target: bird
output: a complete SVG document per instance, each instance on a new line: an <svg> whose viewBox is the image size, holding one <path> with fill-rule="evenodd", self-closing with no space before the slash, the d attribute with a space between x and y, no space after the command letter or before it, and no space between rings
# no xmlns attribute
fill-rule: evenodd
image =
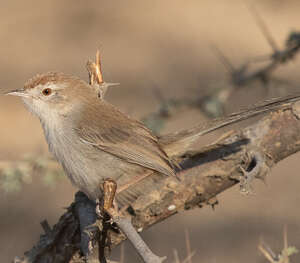
<svg viewBox="0 0 300 263"><path fill-rule="evenodd" d="M38 74L26 82L23 88L11 91L6 94L21 97L29 111L38 117L41 123L50 151L62 166L66 174L74 185L92 200L97 200L103 194L100 186L106 178L114 179L118 186L117 200L123 205L128 205L145 192L146 182L150 183L158 177L175 176L178 170L178 166L174 160L188 150L199 137L233 123L264 113L277 109L300 99L300 94L295 94L284 97L269 100L223 118L212 120L205 124L201 124L192 128L161 136L156 136L144 124L122 112L103 98L99 98L98 93L93 86L77 77L59 72L47 72L49 73ZM145 182L144 186L136 187L137 182Z"/></svg>

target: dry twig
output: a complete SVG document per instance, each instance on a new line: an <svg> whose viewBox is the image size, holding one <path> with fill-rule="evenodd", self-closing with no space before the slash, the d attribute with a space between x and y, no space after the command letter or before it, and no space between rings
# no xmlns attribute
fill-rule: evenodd
<svg viewBox="0 0 300 263"><path fill-rule="evenodd" d="M206 96L206 100L202 100L202 109L209 115L218 113L224 106L223 106L235 91L242 88L246 88L253 83L260 82L267 92L269 91L271 80L275 83L287 85L292 87L296 86L288 81L270 75L281 65L283 65L295 58L300 49L300 32L291 32L286 40L285 45L282 49L279 48L266 24L255 8L251 5L250 10L256 22L272 49L272 53L258 57L251 58L240 66L236 67L232 64L230 60L220 49L213 45L212 46L212 50L213 52L226 69L229 75L230 86L225 88L220 88L216 90L210 95ZM250 67L260 62L267 62L266 65L253 71L248 70ZM209 107L213 103L213 107L218 107L218 111Z"/></svg>
<svg viewBox="0 0 300 263"><path fill-rule="evenodd" d="M272 250L265 242L261 241L258 247L259 250L265 257L270 263L290 263L290 256L292 256L294 254L298 253L298 251L295 247L289 246L288 247L287 234L287 230L285 225L283 232L283 242L284 246L280 254L278 255L275 254Z"/></svg>
<svg viewBox="0 0 300 263"><path fill-rule="evenodd" d="M108 83L103 80L103 75L102 71L101 62L100 52L101 51L97 50L96 55L96 61L94 62L88 60L86 67L89 75L89 84L93 86L98 93L99 98L103 99L109 87L119 85L119 83Z"/></svg>

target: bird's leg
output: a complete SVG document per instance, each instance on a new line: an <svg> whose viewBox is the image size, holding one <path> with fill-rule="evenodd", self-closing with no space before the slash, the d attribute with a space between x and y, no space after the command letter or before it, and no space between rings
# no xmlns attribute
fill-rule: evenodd
<svg viewBox="0 0 300 263"><path fill-rule="evenodd" d="M159 257L152 252L134 228L131 223L131 219L121 216L119 212L117 207L116 202L114 202L115 195L117 191L117 186L116 182L111 179L106 179L103 184L103 208L104 212L108 214L114 223L116 223L120 229L126 236L133 245L138 253L141 257L145 263L162 263L167 257Z"/></svg>
<svg viewBox="0 0 300 263"><path fill-rule="evenodd" d="M103 184L103 194L101 198L96 201L96 210L95 208L96 213L101 220L102 218L101 230L100 228L101 233L99 241L98 252L99 261L102 263L106 263L107 261L105 255L105 250L108 246L109 251L110 249L110 240L108 231L111 227L112 220L108 213L106 211L108 207L112 206L115 190L110 188L110 183L109 185L110 180L108 179L106 184Z"/></svg>

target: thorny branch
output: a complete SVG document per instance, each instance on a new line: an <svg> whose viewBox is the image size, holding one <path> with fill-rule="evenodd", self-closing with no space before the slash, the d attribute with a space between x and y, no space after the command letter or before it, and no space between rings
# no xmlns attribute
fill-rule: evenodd
<svg viewBox="0 0 300 263"><path fill-rule="evenodd" d="M151 189L135 201L130 208L122 212L122 216L132 218L133 226L140 232L154 224L166 219L180 211L201 207L207 204L214 205L215 196L241 181L244 175L241 168L248 173L260 166L255 177L264 178L275 164L292 154L300 150L300 107L298 102L289 107L270 114L258 122L221 139L218 143L186 155L184 160L181 164L183 169L180 173L180 181L169 177L156 182ZM15 260L15 262L30 262L34 263L59 262L84 262L80 250L81 230L77 206L85 207L92 203L86 198L82 198L80 202L76 200L53 228L51 232L41 236L40 240L34 248L25 254L22 259ZM123 234L113 231L109 231L112 248L122 242L126 238ZM244 160L249 157L261 156L261 159Z"/></svg>
<svg viewBox="0 0 300 263"><path fill-rule="evenodd" d="M276 43L266 25L255 9L251 8L254 17L262 32L271 46L273 51L271 54L259 57L251 58L240 66L236 67L232 64L230 60L219 48L212 44L212 50L216 56L228 71L230 86L225 88L221 87L202 97L178 99L165 99L156 87L154 90L154 94L160 103L160 107L157 111L146 116L143 119L146 125L158 133L161 129L166 120L173 116L176 116L177 112L187 108L195 108L201 110L210 117L217 117L223 114L224 109L224 105L235 91L239 89L249 87L250 84L259 81L268 93L270 87L269 85L271 80L274 80L276 83L290 86L294 86L288 81L273 77L270 75L281 65L283 65L295 58L300 49L300 32L291 32L286 40L284 48L280 49ZM268 63L266 65L251 72L249 69L251 65L264 61Z"/></svg>
<svg viewBox="0 0 300 263"><path fill-rule="evenodd" d="M250 6L250 10L254 17L255 21L272 49L272 54L252 58L247 61L236 69L230 61L221 50L214 46L212 48L216 56L225 67L230 75L230 79L231 87L226 89L219 90L216 94L211 95L219 98L220 103L224 104L235 90L248 86L255 81L259 81L266 88L267 92L269 87L268 85L272 79L271 74L280 66L294 59L300 48L300 32L291 32L286 40L284 48L280 49L277 44L266 24L254 6ZM264 66L251 72L248 68L255 63L262 62L264 61L268 63ZM287 81L276 78L273 77L274 81L283 84L293 85ZM207 104L207 100L203 102Z"/></svg>
<svg viewBox="0 0 300 263"><path fill-rule="evenodd" d="M287 230L286 226L284 227L283 236L283 248L280 254L278 255L277 256L270 247L262 240L258 246L259 251L263 254L266 259L271 263L290 263L290 257L295 254L299 252L298 251L295 247L291 246L288 245Z"/></svg>

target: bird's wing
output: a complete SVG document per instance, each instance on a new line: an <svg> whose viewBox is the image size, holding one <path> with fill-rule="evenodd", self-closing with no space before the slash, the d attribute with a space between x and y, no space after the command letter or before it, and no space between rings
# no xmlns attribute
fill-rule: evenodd
<svg viewBox="0 0 300 263"><path fill-rule="evenodd" d="M104 101L91 105L87 105L81 110L76 131L82 141L93 146L94 147L118 157L130 163L134 163L143 167L148 168L166 175L175 175L174 172L173 166L167 155L159 145L158 140L143 124L130 118L118 110L110 104ZM90 122L86 122L87 119L91 120Z"/></svg>

